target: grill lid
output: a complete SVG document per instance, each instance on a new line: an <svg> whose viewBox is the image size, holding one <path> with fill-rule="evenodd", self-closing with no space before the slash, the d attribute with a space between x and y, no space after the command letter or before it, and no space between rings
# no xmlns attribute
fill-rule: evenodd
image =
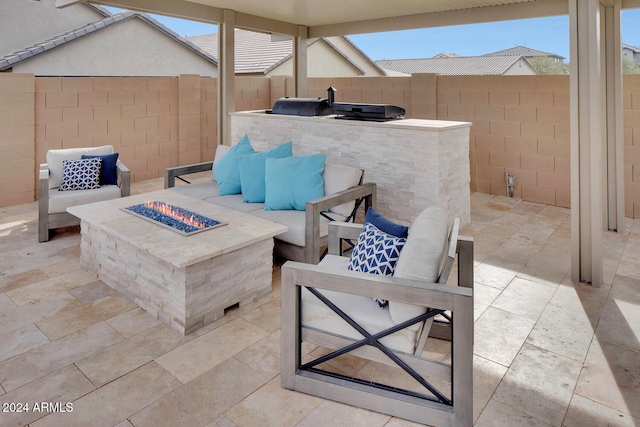
<svg viewBox="0 0 640 427"><path fill-rule="evenodd" d="M338 118L366 120L390 120L402 118L405 113L405 109L398 106L387 104L375 104L353 103L333 103L333 113L341 117Z"/></svg>
<svg viewBox="0 0 640 427"><path fill-rule="evenodd" d="M284 97L286 98L281 98L276 101L271 111L272 114L307 116L323 116L333 114L332 109L327 99L317 98L296 98Z"/></svg>

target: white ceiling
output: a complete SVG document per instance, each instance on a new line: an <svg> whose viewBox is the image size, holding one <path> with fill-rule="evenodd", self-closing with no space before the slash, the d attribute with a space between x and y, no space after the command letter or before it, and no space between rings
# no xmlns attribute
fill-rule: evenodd
<svg viewBox="0 0 640 427"><path fill-rule="evenodd" d="M187 0L187 1L223 9L230 9L243 13L310 27L314 26L372 20L377 19L415 15L438 12L460 10L520 3L537 2L535 0L380 0L245 0Z"/></svg>

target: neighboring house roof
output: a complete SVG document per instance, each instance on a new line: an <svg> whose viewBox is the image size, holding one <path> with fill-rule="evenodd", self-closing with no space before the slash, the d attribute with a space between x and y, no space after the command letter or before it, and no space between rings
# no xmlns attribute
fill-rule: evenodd
<svg viewBox="0 0 640 427"><path fill-rule="evenodd" d="M459 57L459 55L457 55L454 53L446 53L442 52L432 57L435 58L446 58Z"/></svg>
<svg viewBox="0 0 640 427"><path fill-rule="evenodd" d="M482 56L505 55L520 55L526 58L541 56L555 57L564 60L566 57L552 53L529 48L524 46L516 46L516 47L495 52L491 53L488 53Z"/></svg>
<svg viewBox="0 0 640 427"><path fill-rule="evenodd" d="M443 75L503 75L513 66L519 61L524 58L520 55L494 55L492 56L452 57L446 57L415 59L381 60L375 61L377 65L384 69L394 70L394 71L408 74L419 73L437 73Z"/></svg>
<svg viewBox="0 0 640 427"><path fill-rule="evenodd" d="M115 24L131 19L139 19L154 27L209 61L217 65L217 60L213 57L192 43L180 36L151 17L147 14L128 11L111 15L97 21L88 24L50 39L18 51L10 53L0 58L0 72L13 67L17 64L83 37L106 28ZM102 12L105 11L101 8L96 8Z"/></svg>
<svg viewBox="0 0 640 427"><path fill-rule="evenodd" d="M622 49L626 49L631 51L634 53L640 53L640 46L634 46L622 43Z"/></svg>
<svg viewBox="0 0 640 427"><path fill-rule="evenodd" d="M235 72L239 74L267 74L283 63L293 57L293 45L292 40L273 40L270 34L251 31L236 28L234 32L235 44ZM188 40L213 56L218 58L218 33L212 33L203 35L187 37ZM364 74L364 70L331 42L329 37L320 39L309 39L306 44L310 46L320 40L324 41L328 45L360 72ZM375 66L374 62L369 59L362 51L347 38L343 38Z"/></svg>

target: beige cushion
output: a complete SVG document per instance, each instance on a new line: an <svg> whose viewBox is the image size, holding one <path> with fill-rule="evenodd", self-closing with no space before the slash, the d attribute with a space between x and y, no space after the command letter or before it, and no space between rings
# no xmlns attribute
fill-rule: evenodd
<svg viewBox="0 0 640 427"><path fill-rule="evenodd" d="M213 162L214 166L231 148L231 146L222 145L218 145L216 149L216 151ZM212 167L212 176L211 180L216 181L214 169L216 168Z"/></svg>
<svg viewBox="0 0 640 427"><path fill-rule="evenodd" d="M49 214L66 212L68 207L108 200L119 198L121 197L121 189L115 185L104 185L97 189L85 190L61 191L53 190L49 192L49 203L48 212Z"/></svg>
<svg viewBox="0 0 640 427"><path fill-rule="evenodd" d="M218 196L206 198L205 197L204 201L226 207L227 208L242 212L249 213L257 210L264 211L264 203L246 203L244 202L242 194L233 194L231 195Z"/></svg>
<svg viewBox="0 0 640 427"><path fill-rule="evenodd" d="M331 291L320 291L330 300L370 333L376 333L392 327L396 324L391 317L388 307L382 309L369 297ZM301 294L301 321L303 325L335 334L355 339L362 339L361 335L321 301L307 290L303 288ZM416 324L381 339L382 343L391 348L408 353L412 353L421 324ZM333 255L328 255L320 262L320 266L342 270L346 270L350 258ZM369 273L359 273L365 275Z"/></svg>
<svg viewBox="0 0 640 427"><path fill-rule="evenodd" d="M325 168L323 174L324 181L325 195L331 195L344 190L354 187L358 185L362 176L362 170L358 168L332 164L330 163L325 163ZM351 213L355 205L355 202L349 202L329 209L330 211L340 214L345 217L348 217Z"/></svg>
<svg viewBox="0 0 640 427"><path fill-rule="evenodd" d="M218 187L217 182L213 181L203 181L201 182L179 185L169 188L173 191L198 199L202 200L220 195Z"/></svg>
<svg viewBox="0 0 640 427"><path fill-rule="evenodd" d="M443 209L436 207L431 207L424 210L411 225L406 243L400 254L394 273L394 277L421 280L434 283L438 278L446 252L448 235L448 223L446 214ZM396 323L400 323L425 312L426 308L418 306L390 301L389 306L391 316Z"/></svg>
<svg viewBox="0 0 640 427"><path fill-rule="evenodd" d="M285 225L288 227L289 230L277 236L278 239L301 247L305 247L305 231L306 227L305 218L305 211L289 210L273 211L255 210L250 213L258 217ZM328 235L328 225L330 221L321 216L320 223L319 237L324 237ZM337 221L344 221L346 218L334 213L330 213L327 215Z"/></svg>
<svg viewBox="0 0 640 427"><path fill-rule="evenodd" d="M113 153L113 148L110 144L105 146L81 148L61 149L49 150L46 155L47 165L50 173L49 178L49 188L52 189L59 187L61 183L63 175L63 160L77 160L81 159L82 155L104 155Z"/></svg>

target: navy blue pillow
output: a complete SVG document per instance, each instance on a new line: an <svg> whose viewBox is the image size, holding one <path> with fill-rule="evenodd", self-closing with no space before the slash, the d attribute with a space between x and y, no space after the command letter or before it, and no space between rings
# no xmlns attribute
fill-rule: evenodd
<svg viewBox="0 0 640 427"><path fill-rule="evenodd" d="M395 223L387 219L370 207L366 213L365 219L365 223L369 222L382 231L393 236L401 238L406 238L408 234L409 228L405 226Z"/></svg>
<svg viewBox="0 0 640 427"><path fill-rule="evenodd" d="M118 158L119 153L112 153L114 154L102 155L82 155L81 159L98 158L102 158L102 165L100 173L100 185L118 185L118 181L116 165Z"/></svg>

